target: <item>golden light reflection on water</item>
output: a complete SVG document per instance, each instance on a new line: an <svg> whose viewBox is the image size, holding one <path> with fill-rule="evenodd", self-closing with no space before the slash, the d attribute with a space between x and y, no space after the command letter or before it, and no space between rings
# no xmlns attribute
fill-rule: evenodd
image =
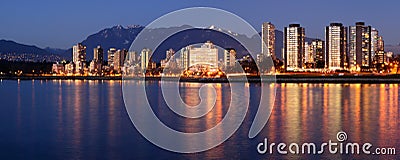
<svg viewBox="0 0 400 160"><path fill-rule="evenodd" d="M266 86L272 90L277 88L275 103L271 116L260 137L267 137L271 140L279 140L279 142L310 142L332 140L336 140L336 133L342 130L348 133L349 141L358 142L370 142L380 146L396 146L398 142L399 118L399 84L311 84L303 83L301 84L277 84ZM66 135L62 132L71 133L73 149L78 152L82 148L82 144L86 123L90 124L92 128L100 128L105 125L100 122L106 122L109 136L106 140L108 144L115 144L118 139L118 112L120 105L121 96L119 88L121 81L106 81L102 82L96 81L65 80L61 82L57 80L57 110L58 124L73 123L72 129L61 125L58 133L60 138ZM214 89L217 95L214 108L211 113L206 115L202 121L185 119L182 124L177 122L178 127L184 127L183 132L194 132L213 127L223 119L224 112L229 104L230 93L225 84L216 84L205 90L209 95ZM180 95L187 104L195 105L199 103L198 93L202 84L196 83L181 83L180 87L184 88ZM233 152L229 146L222 145L217 147L217 151L208 152L204 153L209 157L222 158ZM95 117L101 113L99 107L104 103L107 113L105 117ZM35 95L34 81L32 84L31 98L34 103L39 94ZM206 139L198 139L198 143L210 143L215 137L206 137ZM20 87L18 84L18 109L23 101L21 97ZM161 92L151 96L157 101L162 101ZM240 145L248 145L248 139L234 139L240 141ZM143 100L132 96L132 101L137 101L139 106ZM164 112L166 106L160 106L154 111ZM205 98L207 104L213 105L210 98ZM241 153L240 147L236 147L234 152ZM253 88L255 86L247 84L243 86ZM225 131L219 130L220 135L213 136L221 136ZM171 118L167 119L174 123L175 119ZM141 85L135 82L129 85ZM107 87L103 90L95 87ZM245 149L254 149L253 145ZM106 98L103 102L99 97ZM83 105L88 101L89 106ZM249 122L254 119L246 118ZM270 91L272 98L274 93ZM88 114L89 118L83 116ZM187 144L189 148L192 144Z"/></svg>
<svg viewBox="0 0 400 160"><path fill-rule="evenodd" d="M300 129L302 128L300 111L302 97L301 94L301 86L297 85L289 85L286 87L281 89L285 89L285 91L286 95L290 95L294 97L285 98L286 100L286 104L288 105L284 105L286 109L287 110L283 110L282 120L284 121L283 126L284 124L287 131L289 133L285 135L286 139L290 139L294 141L300 140L301 139L301 135Z"/></svg>
<svg viewBox="0 0 400 160"><path fill-rule="evenodd" d="M63 89L61 81L60 82L59 80L57 93L58 97L57 114L58 119L57 124L59 127L57 127L57 140L63 139L62 138L62 134L63 136L64 131L63 127L60 127L61 126L63 125L63 113L64 109L63 104Z"/></svg>
<svg viewBox="0 0 400 160"><path fill-rule="evenodd" d="M205 119L204 125L201 125L209 129L213 127L221 121L223 117L223 112L222 107L223 109L222 101L222 97L221 84L213 84L212 87L207 87L206 89L207 95L212 95L215 89L216 97L215 105L212 98L209 98L205 99L206 103L208 107L215 107L210 111L213 113L206 114ZM199 138L198 143L204 143L202 142L210 143L215 139L221 139L223 134L224 134L222 128L219 128L218 133L221 133L218 135L207 135L206 139L200 139ZM219 151L218 154L213 153L211 156L211 153L207 153L209 157L210 156L221 157L223 154L223 150L222 148L220 153ZM191 121L190 119L186 119L186 122Z"/></svg>
<svg viewBox="0 0 400 160"><path fill-rule="evenodd" d="M347 132L350 140L358 142L375 142L387 146L396 146L396 142L399 126L399 91L398 84L325 84L321 85L315 84L282 84L278 86L278 91L276 99L276 104L267 126L272 135L268 135L271 139L284 136L284 142L300 142L314 140L318 140L318 138L310 136L316 133L322 136L320 140L336 140L336 133L342 130Z"/></svg>
<svg viewBox="0 0 400 160"><path fill-rule="evenodd" d="M73 125L74 125L73 130L72 136L73 138L73 145L76 152L77 150L78 154L80 149L81 150L82 135L81 131L82 131L83 122L82 118L82 106L82 101L85 99L82 99L84 93L82 89L83 88L75 88L75 87L79 87L84 84L83 83L82 81L78 80L79 81L74 81L73 85L74 85L74 91L73 96L74 94L74 100L71 102L75 103L70 107L73 107L72 115Z"/></svg>
<svg viewBox="0 0 400 160"><path fill-rule="evenodd" d="M116 145L114 144L116 140L117 130L116 126L118 125L116 120L118 116L117 113L118 109L119 111L118 107L122 107L117 104L120 99L115 95L120 95L120 90L110 90L108 93L107 98L108 96L108 103L107 107L108 113L108 130L109 132L107 133L109 136L108 140L108 144L112 145ZM112 80L106 85L111 88L116 85L118 85L122 82L120 81L116 81ZM114 156L116 155L111 155Z"/></svg>
<svg viewBox="0 0 400 160"><path fill-rule="evenodd" d="M305 127L307 130L308 125L307 124L306 126L307 122L306 120L310 113L308 108L309 104L309 98L312 98L312 96L306 96L309 95L310 90L306 89L308 88L307 84L302 84L301 87L302 87L300 92L301 94L301 107L299 112L301 116L300 115L301 121L299 122L301 126ZM299 131L299 135L300 133L302 137L302 138L307 139L309 138L307 134L302 134Z"/></svg>
<svg viewBox="0 0 400 160"><path fill-rule="evenodd" d="M21 111L22 113L21 108L22 98L21 87L18 82L17 89L17 127L20 128L21 126Z"/></svg>
<svg viewBox="0 0 400 160"><path fill-rule="evenodd" d="M384 133L388 131L386 130L393 131L397 131L400 129L399 122L400 121L399 116L399 109L400 111L399 104L399 89L398 84L388 84L380 87L380 97L380 104L390 103L389 104L389 106L393 106L394 107L384 108L383 107L379 108L379 122L387 122L385 123L379 123L380 130L376 130L379 134L379 138L383 140L384 141L380 141L380 145L387 145L391 143L393 141Z"/></svg>
<svg viewBox="0 0 400 160"><path fill-rule="evenodd" d="M186 84L180 84L180 93L185 103L190 106L195 106L199 104L200 102L199 91L202 84L198 83L188 83Z"/></svg>

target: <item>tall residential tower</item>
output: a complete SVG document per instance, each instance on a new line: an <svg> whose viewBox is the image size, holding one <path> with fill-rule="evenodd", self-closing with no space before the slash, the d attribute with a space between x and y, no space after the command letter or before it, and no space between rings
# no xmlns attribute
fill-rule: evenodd
<svg viewBox="0 0 400 160"><path fill-rule="evenodd" d="M262 42L263 40L262 49L262 54L267 56L271 56L271 57L275 58L275 27L272 23L268 22L264 22L262 25Z"/></svg>
<svg viewBox="0 0 400 160"><path fill-rule="evenodd" d="M314 56L315 68L325 68L325 43L324 41L319 39L316 39L311 42L311 47L312 55Z"/></svg>
<svg viewBox="0 0 400 160"><path fill-rule="evenodd" d="M349 67L351 71L359 71L363 70L365 71L369 70L372 66L371 49L371 26L365 26L365 22L357 22L355 26L351 26L349 29Z"/></svg>
<svg viewBox="0 0 400 160"><path fill-rule="evenodd" d="M325 64L326 68L330 69L331 70L343 70L348 68L347 63L348 65L347 58L347 27L345 27L340 23L331 23L330 25L325 28L325 37L326 49Z"/></svg>
<svg viewBox="0 0 400 160"><path fill-rule="evenodd" d="M141 52L140 58L141 60L141 68L144 72L147 69L150 63L150 60L151 50L147 48L144 48Z"/></svg>
<svg viewBox="0 0 400 160"><path fill-rule="evenodd" d="M103 64L103 60L104 62L103 57L104 52L103 49L100 47L102 46L96 46L98 47L94 48L94 58L93 60L98 63L101 64Z"/></svg>
<svg viewBox="0 0 400 160"><path fill-rule="evenodd" d="M284 30L284 59L285 67L286 71L295 71L303 69L304 58L305 50L305 29L298 24L290 24L289 27L285 27Z"/></svg>
<svg viewBox="0 0 400 160"><path fill-rule="evenodd" d="M75 73L79 73L82 74L84 73L84 69L86 65L85 60L86 62L86 46L85 46L80 43L77 43L79 44L73 46L73 62L75 65Z"/></svg>

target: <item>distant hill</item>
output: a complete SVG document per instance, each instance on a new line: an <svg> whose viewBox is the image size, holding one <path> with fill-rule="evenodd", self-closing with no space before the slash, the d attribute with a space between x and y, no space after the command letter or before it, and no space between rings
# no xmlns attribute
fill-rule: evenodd
<svg viewBox="0 0 400 160"><path fill-rule="evenodd" d="M54 62L59 61L63 59L65 59L65 57L59 55L52 51L51 52L45 49L42 49L33 45L27 45L8 40L0 40L0 60L13 61L19 61L40 62Z"/></svg>
<svg viewBox="0 0 400 160"><path fill-rule="evenodd" d="M64 54L67 50L66 49L62 49L54 48L47 47L43 49L46 50L48 53L62 55L60 54Z"/></svg>
<svg viewBox="0 0 400 160"><path fill-rule="evenodd" d="M136 25L134 26L123 27L120 25L111 28L107 28L100 31L94 34L90 35L83 41L81 43L86 46L87 58L89 60L93 59L93 49L97 47L99 45L101 45L105 52L104 56L105 60L107 56L106 51L110 48L124 49L122 48L128 49L133 41L140 32L144 27ZM72 56L72 45L71 48L64 52L65 55L71 58Z"/></svg>
<svg viewBox="0 0 400 160"><path fill-rule="evenodd" d="M27 45L18 43L13 41L7 40L0 40L0 53L5 54L11 53L20 54L31 54L46 55L50 55L50 53L45 50L40 48L33 45Z"/></svg>

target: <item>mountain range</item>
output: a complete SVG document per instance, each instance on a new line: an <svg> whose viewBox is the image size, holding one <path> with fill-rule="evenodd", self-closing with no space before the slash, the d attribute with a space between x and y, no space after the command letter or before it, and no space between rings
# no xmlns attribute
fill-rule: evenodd
<svg viewBox="0 0 400 160"><path fill-rule="evenodd" d="M87 59L90 60L93 58L93 49L99 45L101 45L104 50L104 58L107 59L107 55L106 51L110 48L125 49L129 49L131 44L136 37L144 28L143 26L135 25L125 27L118 25L113 27L104 29L94 34L90 35L84 40L81 43L87 47ZM194 29L178 33L171 38L163 42L155 52L155 53L159 52L164 53L167 49L172 48L177 51L188 43L193 42L201 43L210 40L217 45L224 48L224 47L239 48L239 54L246 54L245 49L239 44L233 40L226 40L221 33L221 29L213 27L202 30ZM32 53L40 55L58 55L67 59L70 60L72 56L72 48L66 49L68 50L53 48L41 48L31 45L22 44L7 40L0 40L0 53L15 53L19 54L28 53ZM151 29L151 36L147 41L151 41L160 36L157 35L164 35L178 29L187 28L191 26L182 26L175 28L163 28ZM276 29L275 34L276 44L275 48L276 56L281 59L282 58L283 38L283 32ZM249 37L242 35L229 32L223 32L227 34L232 34L234 37L242 40L251 41L257 39L254 37ZM388 45L386 50L396 53L400 53L400 45ZM314 38L306 38L306 42L311 42ZM162 56L154 58L158 59L164 58ZM251 47L257 47L256 45Z"/></svg>
<svg viewBox="0 0 400 160"><path fill-rule="evenodd" d="M45 55L49 55L50 53L44 49L42 49L33 45L26 45L14 42L15 41L5 40L0 40L0 53L11 53L26 54L30 54Z"/></svg>

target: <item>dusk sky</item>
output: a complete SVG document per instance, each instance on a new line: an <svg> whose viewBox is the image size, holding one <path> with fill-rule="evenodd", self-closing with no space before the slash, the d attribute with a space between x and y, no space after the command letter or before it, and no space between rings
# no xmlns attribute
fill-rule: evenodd
<svg viewBox="0 0 400 160"><path fill-rule="evenodd" d="M346 26L353 25L357 21L365 21L367 25L370 25L378 29L380 33L384 38L386 44L396 44L400 43L400 18L399 1L367 1L337 0L333 1L315 0L285 0L273 1L215 0L191 0L187 1L179 0L168 0L164 1L148 0L139 2L131 0L121 0L107 1L101 0L95 1L87 1L71 0L65 1L43 0L20 0L6 1L0 1L0 39L13 40L20 43L32 45L36 45L40 47L69 48L74 44L83 40L89 35L97 32L105 28L114 26L120 24L125 26L128 25L138 24L144 26L159 17L169 12L180 9L198 6L220 8L236 14L249 22L259 32L262 21L270 21L275 24L278 30L281 30L290 23L299 23L306 28L306 37L324 38L324 27L331 22L343 22Z"/></svg>

